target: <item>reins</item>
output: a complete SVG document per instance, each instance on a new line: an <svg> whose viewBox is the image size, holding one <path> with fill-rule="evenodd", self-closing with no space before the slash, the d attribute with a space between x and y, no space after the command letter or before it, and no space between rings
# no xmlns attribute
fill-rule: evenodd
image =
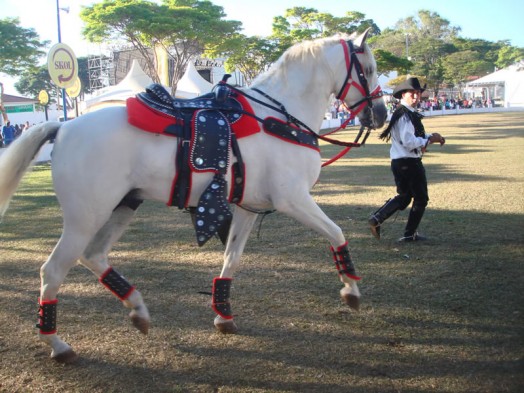
<svg viewBox="0 0 524 393"><path fill-rule="evenodd" d="M285 116L287 122L305 130L314 135L319 139L334 145L344 146L344 149L333 157L322 164L322 167L329 165L344 156L352 148L364 145L371 131L371 127L362 125L354 141L348 142L330 138L326 136L345 128L364 108L372 109L373 105L373 100L382 97L383 94L379 85L371 93L355 49L352 42L341 39L340 42L343 47L347 70L346 76L343 84L336 98L342 101L350 113L350 115L339 127L325 135L320 135L315 132L307 125L289 113L283 104L258 88L250 88L272 103L261 100L231 85L227 84L227 80L231 75L225 75L218 85L226 86L230 89L257 103ZM357 88L364 97L349 107L345 104L344 100L351 86ZM358 77L358 84L350 78L354 66ZM244 112L242 112L262 122L264 121L253 113ZM364 129L368 129L367 130L362 142L358 142L364 133Z"/></svg>

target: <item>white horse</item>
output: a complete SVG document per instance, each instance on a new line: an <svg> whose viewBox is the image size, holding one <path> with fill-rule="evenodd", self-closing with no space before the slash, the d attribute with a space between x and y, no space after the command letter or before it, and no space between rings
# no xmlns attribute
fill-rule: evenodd
<svg viewBox="0 0 524 393"><path fill-rule="evenodd" d="M55 137L52 159L52 176L56 195L63 212L63 232L54 249L40 270L41 280L39 325L39 338L52 347L51 357L60 362L72 362L77 356L73 349L56 334L56 308L59 289L70 269L78 262L86 267L131 310L130 317L134 325L144 334L148 332L150 316L140 293L108 264L108 252L127 227L141 201L146 199L166 202L170 200L179 138L148 133L129 124L125 107L111 107L92 112L65 123L49 122L32 127L10 146L0 158L0 212L3 216L19 183L43 144ZM322 235L329 241L339 276L344 285L340 292L343 299L353 308L358 309L360 295L357 283L359 279L350 258L346 240L341 230L319 207L309 193L321 171L321 158L318 149L301 146L262 131L238 140L246 174L243 198L234 211L226 246L222 273L213 280L213 309L217 314L214 323L217 329L225 333L234 333L237 329L231 313L229 290L232 277L239 266L244 247L259 212L275 209L293 218ZM239 90L251 104L258 120L273 117L287 121L318 134L329 100L334 94L356 112L361 122L371 128L382 128L387 114L378 83L375 61L366 42L367 32L359 36L339 36L304 42L289 48L272 69L259 77L250 88ZM213 179L213 173L201 172L192 174L191 188L185 208L197 206L201 195ZM231 181L229 169L224 179Z"/></svg>

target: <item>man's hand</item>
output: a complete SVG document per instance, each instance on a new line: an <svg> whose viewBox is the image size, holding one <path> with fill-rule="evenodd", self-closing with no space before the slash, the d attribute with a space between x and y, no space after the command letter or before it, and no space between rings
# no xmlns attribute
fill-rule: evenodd
<svg viewBox="0 0 524 393"><path fill-rule="evenodd" d="M441 146L445 144L445 138L438 133L432 133L429 139L429 143L431 144L436 143L440 143Z"/></svg>

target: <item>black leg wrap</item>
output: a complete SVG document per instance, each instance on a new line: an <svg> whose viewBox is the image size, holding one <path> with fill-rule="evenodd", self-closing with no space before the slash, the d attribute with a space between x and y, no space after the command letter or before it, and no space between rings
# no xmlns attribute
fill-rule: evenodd
<svg viewBox="0 0 524 393"><path fill-rule="evenodd" d="M57 299L49 301L39 299L39 315L38 324L35 326L40 329L40 334L56 334L57 303Z"/></svg>
<svg viewBox="0 0 524 393"><path fill-rule="evenodd" d="M128 283L127 280L111 267L110 266L99 279L100 282L121 300L126 300L135 288L135 287Z"/></svg>
<svg viewBox="0 0 524 393"><path fill-rule="evenodd" d="M212 309L221 317L225 319L232 319L233 317L231 307L229 300L232 278L221 278L217 277L213 279L212 298Z"/></svg>
<svg viewBox="0 0 524 393"><path fill-rule="evenodd" d="M383 206L373 213L372 217L377 221L379 225L385 221L388 218L393 215L396 211L404 209L399 201L399 197L397 197L388 200ZM410 201L408 199L408 204Z"/></svg>
<svg viewBox="0 0 524 393"><path fill-rule="evenodd" d="M360 280L362 278L358 276L357 277L355 268L350 256L348 246L347 241L346 243L336 249L336 250L331 246L331 250L333 254L333 258L339 275L343 274L352 279L356 280Z"/></svg>

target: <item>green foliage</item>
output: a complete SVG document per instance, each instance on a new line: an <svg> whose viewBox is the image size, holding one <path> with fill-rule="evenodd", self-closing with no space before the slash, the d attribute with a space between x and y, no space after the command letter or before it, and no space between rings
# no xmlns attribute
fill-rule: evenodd
<svg viewBox="0 0 524 393"><path fill-rule="evenodd" d="M505 41L494 43L479 39L469 39L457 37L461 27L451 26L449 22L436 13L425 10L421 10L414 16L403 19L397 22L395 29L386 29L378 36L373 37L369 42L373 49L376 57L380 72L387 73L389 67L389 71L396 70L400 74L422 75L427 81L428 87L438 94L439 89L445 85L457 87L466 82L469 76L481 76L493 71L496 67L500 68L505 67L523 58L523 49L512 47ZM406 63L391 61L383 61L390 57L409 58L411 63L406 69Z"/></svg>
<svg viewBox="0 0 524 393"><path fill-rule="evenodd" d="M42 90L46 90L50 97L50 102L58 102L56 85L51 80L47 66L47 63L36 68L32 68L22 73L19 80L15 85L16 89L21 93L27 96L37 98L40 91ZM88 61L87 57L79 57L77 59L79 68L78 72L78 76L81 82L81 91L80 96L91 92L89 80Z"/></svg>
<svg viewBox="0 0 524 393"><path fill-rule="evenodd" d="M504 68L508 66L524 59L524 48L519 48L508 45L503 45L498 52L498 55L495 64L498 68Z"/></svg>
<svg viewBox="0 0 524 393"><path fill-rule="evenodd" d="M27 71L22 74L15 86L18 91L26 96L32 97L36 98L41 90L46 90L50 97L50 102L57 102L56 93L57 88L52 82L49 75L47 64Z"/></svg>
<svg viewBox="0 0 524 393"><path fill-rule="evenodd" d="M83 31L84 36L90 41L99 42L103 41L124 42L131 45L140 52L146 63L146 71L156 83L161 82L156 65L160 63L160 53L166 53L174 62L174 74L171 82L172 90L174 94L178 82L185 70L190 59L208 53L216 55L227 50L229 46L228 39L234 36L241 27L241 23L237 21L224 20L225 14L222 7L215 5L209 1L189 0L164 0L160 5L154 2L145 0L106 0L102 3L98 3L86 8L82 11L81 16L86 25ZM150 50L155 48L153 58Z"/></svg>
<svg viewBox="0 0 524 393"><path fill-rule="evenodd" d="M272 53L278 58L287 48L296 43L306 40L331 36L337 33L344 33L349 34L362 32L368 28L371 28L370 36L381 33L378 27L371 19L365 19L365 15L359 12L349 11L342 17L337 17L327 13L320 13L315 8L295 7L286 10L285 15L274 17L270 39L274 41L275 45L275 52Z"/></svg>
<svg viewBox="0 0 524 393"><path fill-rule="evenodd" d="M462 82L466 81L469 76L482 76L492 71L492 63L482 58L479 52L471 50L466 50L464 51L456 52L449 55L443 59L444 79L456 86L459 86Z"/></svg>
<svg viewBox="0 0 524 393"><path fill-rule="evenodd" d="M232 46L230 53L226 55L227 59L225 63L225 68L227 72L232 72L238 69L244 76L247 84L250 84L257 75L267 70L276 59L274 58L275 46L273 41L259 37L247 37L239 34L236 38L232 39L230 43Z"/></svg>
<svg viewBox="0 0 524 393"><path fill-rule="evenodd" d="M8 75L15 76L25 71L37 66L39 58L45 54L44 50L49 43L49 41L40 42L38 34L32 29L26 29L19 26L19 19L5 18L7 19L0 19L0 71Z"/></svg>
<svg viewBox="0 0 524 393"><path fill-rule="evenodd" d="M377 49L373 51L373 52L377 65L377 73L380 75L384 74L388 74L392 70L398 70L402 74L407 74L409 70L413 67L413 63L410 60L396 56L390 52L381 49Z"/></svg>

